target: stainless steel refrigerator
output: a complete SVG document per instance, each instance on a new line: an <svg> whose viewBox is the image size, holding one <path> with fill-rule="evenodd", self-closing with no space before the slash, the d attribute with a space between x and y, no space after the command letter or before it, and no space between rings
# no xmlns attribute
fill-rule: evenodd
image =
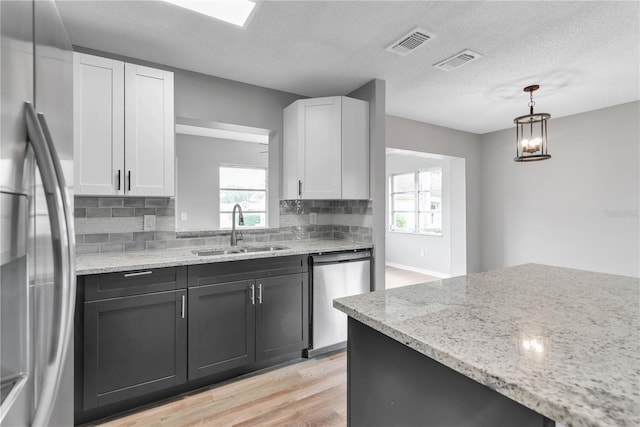
<svg viewBox="0 0 640 427"><path fill-rule="evenodd" d="M73 184L72 76L73 71L71 46L53 0L16 1L0 0L1 55L0 60L1 95L0 152L0 363L1 385L0 426L73 426L73 363L72 338L75 290L72 188L64 183Z"/></svg>

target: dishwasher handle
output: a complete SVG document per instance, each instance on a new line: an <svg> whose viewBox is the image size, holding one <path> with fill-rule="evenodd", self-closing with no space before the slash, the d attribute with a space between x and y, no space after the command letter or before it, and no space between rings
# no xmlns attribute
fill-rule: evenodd
<svg viewBox="0 0 640 427"><path fill-rule="evenodd" d="M318 255L312 255L310 256L312 264L313 265L331 264L349 262L362 261L371 260L371 251L360 251L358 252L347 252L333 253Z"/></svg>

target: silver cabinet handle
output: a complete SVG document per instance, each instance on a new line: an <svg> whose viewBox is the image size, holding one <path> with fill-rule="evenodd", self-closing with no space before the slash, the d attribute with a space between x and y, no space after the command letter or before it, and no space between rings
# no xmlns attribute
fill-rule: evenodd
<svg viewBox="0 0 640 427"><path fill-rule="evenodd" d="M181 297L181 318L184 319L185 317L185 308L186 298L184 294Z"/></svg>
<svg viewBox="0 0 640 427"><path fill-rule="evenodd" d="M252 306L253 305L255 305L255 286L253 283L250 288L251 289L251 293L250 298Z"/></svg>
<svg viewBox="0 0 640 427"><path fill-rule="evenodd" d="M258 300L259 304L262 304L262 284L258 284Z"/></svg>
<svg viewBox="0 0 640 427"><path fill-rule="evenodd" d="M128 273L124 274L124 277L132 277L145 275L152 274L153 271L144 271L140 272Z"/></svg>
<svg viewBox="0 0 640 427"><path fill-rule="evenodd" d="M67 190L62 168L44 115L36 113L31 103L25 103L25 107L28 137L33 149L42 180L49 216L53 248L54 274L54 300L52 330L52 345L43 376L40 394L37 400L39 404L34 415L33 425L48 425L61 378L62 369L73 330L73 315L75 298L74 233Z"/></svg>

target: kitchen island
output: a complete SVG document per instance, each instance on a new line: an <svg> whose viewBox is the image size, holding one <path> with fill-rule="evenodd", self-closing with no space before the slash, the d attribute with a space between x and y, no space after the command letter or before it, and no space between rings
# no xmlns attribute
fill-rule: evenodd
<svg viewBox="0 0 640 427"><path fill-rule="evenodd" d="M350 425L461 425L525 425L552 426L554 421L573 426L640 426L640 279L532 264L528 264L497 271L475 274L335 300L333 306L349 315L348 398Z"/></svg>

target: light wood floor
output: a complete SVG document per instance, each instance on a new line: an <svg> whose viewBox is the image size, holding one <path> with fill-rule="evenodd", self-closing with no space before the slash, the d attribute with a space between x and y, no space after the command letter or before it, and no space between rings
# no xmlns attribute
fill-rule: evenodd
<svg viewBox="0 0 640 427"><path fill-rule="evenodd" d="M203 391L179 397L168 403L113 420L99 425L113 427L163 426L171 427L198 426L346 426L346 352L339 353L307 360L270 371L232 381Z"/></svg>
<svg viewBox="0 0 640 427"><path fill-rule="evenodd" d="M419 273L390 266L385 266L385 285L386 289L390 289L414 284L427 282L436 280L440 280L440 278Z"/></svg>

